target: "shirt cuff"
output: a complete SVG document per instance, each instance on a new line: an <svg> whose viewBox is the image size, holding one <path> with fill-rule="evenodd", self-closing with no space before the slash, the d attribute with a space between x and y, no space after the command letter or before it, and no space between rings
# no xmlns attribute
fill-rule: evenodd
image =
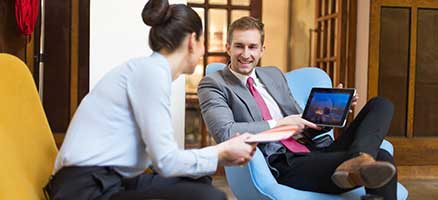
<svg viewBox="0 0 438 200"><path fill-rule="evenodd" d="M277 125L277 121L275 120L268 120L269 128L273 128Z"/></svg>
<svg viewBox="0 0 438 200"><path fill-rule="evenodd" d="M214 146L210 146L201 149L203 153L202 154L199 161L200 167L204 171L206 172L205 175L208 174L212 174L216 172L218 165L219 153L216 147Z"/></svg>

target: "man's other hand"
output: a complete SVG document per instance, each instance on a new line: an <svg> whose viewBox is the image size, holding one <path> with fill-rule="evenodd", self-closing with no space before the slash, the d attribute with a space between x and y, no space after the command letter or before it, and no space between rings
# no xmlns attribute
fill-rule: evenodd
<svg viewBox="0 0 438 200"><path fill-rule="evenodd" d="M351 113L353 112L353 108L357 105L357 100L358 102L359 96L357 92L356 93L353 97L351 105L349 112ZM341 83L339 83L337 87L337 88L341 88L341 89L343 88L343 84Z"/></svg>
<svg viewBox="0 0 438 200"><path fill-rule="evenodd" d="M281 119L277 120L277 122L276 127L286 125L296 125L297 127L297 131L298 133L302 132L305 128L310 128L318 130L322 129L321 128L315 124L304 119L303 119L301 114L297 114L295 115L290 115Z"/></svg>

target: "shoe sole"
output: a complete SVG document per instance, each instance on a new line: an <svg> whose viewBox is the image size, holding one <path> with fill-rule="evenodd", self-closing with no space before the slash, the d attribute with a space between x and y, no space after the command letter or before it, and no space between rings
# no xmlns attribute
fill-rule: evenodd
<svg viewBox="0 0 438 200"><path fill-rule="evenodd" d="M378 161L372 164L362 166L357 173L342 171L335 171L331 178L334 183L339 187L345 189L349 189L358 186L364 186L367 188L379 188L383 186L390 181L395 174L396 169L391 163Z"/></svg>
<svg viewBox="0 0 438 200"><path fill-rule="evenodd" d="M390 163L378 161L373 164L364 166L360 169L360 173L364 183L364 186L368 188L379 188L383 186L389 182L395 174L396 171L395 166Z"/></svg>

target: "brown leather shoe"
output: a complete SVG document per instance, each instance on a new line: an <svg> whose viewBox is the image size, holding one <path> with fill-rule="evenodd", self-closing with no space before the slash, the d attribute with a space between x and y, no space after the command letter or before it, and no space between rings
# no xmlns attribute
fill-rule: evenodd
<svg viewBox="0 0 438 200"><path fill-rule="evenodd" d="M366 153L362 153L356 157L343 162L335 171L331 178L332 180L338 187L346 189L351 188L358 186L364 186L368 188L379 188L388 183L395 174L396 170L394 165L388 162L384 161L375 161L373 157Z"/></svg>

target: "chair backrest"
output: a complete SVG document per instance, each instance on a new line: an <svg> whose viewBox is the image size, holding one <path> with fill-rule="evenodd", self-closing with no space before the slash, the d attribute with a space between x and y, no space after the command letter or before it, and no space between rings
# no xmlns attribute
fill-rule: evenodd
<svg viewBox="0 0 438 200"><path fill-rule="evenodd" d="M47 182L52 170L53 165L57 152L53 136L51 131L38 95L36 87L30 72L26 65L20 59L8 54L0 54L0 94L1 92L0 104L0 199L16 199L37 200L44 199L43 188Z"/></svg>
<svg viewBox="0 0 438 200"><path fill-rule="evenodd" d="M332 81L326 72L318 68L314 67L304 67L285 73L284 75L288 83L289 88L290 88L292 95L301 108L304 109L308 99L311 90L313 87L332 88ZM333 129L326 133L334 137Z"/></svg>
<svg viewBox="0 0 438 200"><path fill-rule="evenodd" d="M285 77L288 83L288 85L291 91L292 95L303 110L307 102L308 97L312 88L315 87L332 88L332 83L331 79L326 72L318 68L314 67L304 67L285 73Z"/></svg>
<svg viewBox="0 0 438 200"><path fill-rule="evenodd" d="M207 65L206 70L206 75L213 73L220 70L223 70L226 65L227 64L215 62L213 63L211 63Z"/></svg>

